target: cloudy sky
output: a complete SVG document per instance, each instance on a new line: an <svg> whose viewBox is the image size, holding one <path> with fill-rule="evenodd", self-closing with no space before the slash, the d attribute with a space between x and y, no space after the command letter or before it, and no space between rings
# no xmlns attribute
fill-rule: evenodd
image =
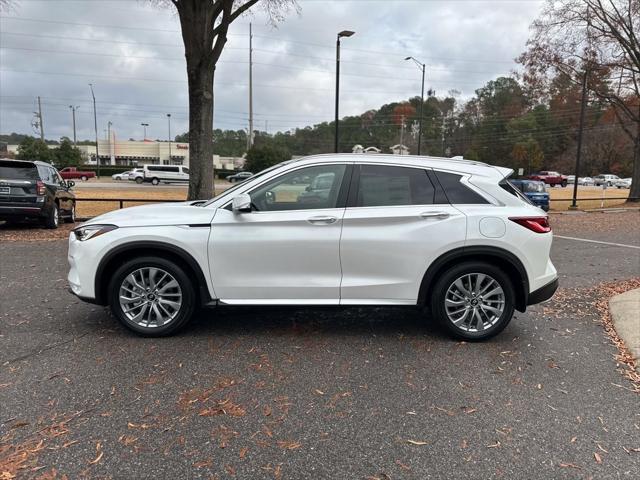
<svg viewBox="0 0 640 480"><path fill-rule="evenodd" d="M541 8L542 1L406 0L298 0L300 12L291 12L274 28L260 8L231 25L230 38L219 64L215 84L215 127L240 130L248 126L248 44L249 21L254 25L254 98L255 128L275 132L329 120L333 117L336 32L347 29L357 32L342 42L341 86L341 115L355 115L389 102L420 95L420 72L417 66L402 60L411 55L427 64L427 88L433 88L439 96L452 89L460 91L462 100L489 80L518 68L512 59L522 51L528 35L528 27ZM45 135L49 140L72 135L70 105L80 106L77 112L78 139L94 138L90 83L94 85L97 103L99 133L102 138L110 120L119 139L143 138L142 122L150 124L146 137L165 139L169 136L166 114L170 112L172 136L187 130L187 90L184 56L177 15L169 9L158 9L145 0L16 0L13 8L0 14L0 133L33 133L32 122L38 94L42 100Z"/></svg>

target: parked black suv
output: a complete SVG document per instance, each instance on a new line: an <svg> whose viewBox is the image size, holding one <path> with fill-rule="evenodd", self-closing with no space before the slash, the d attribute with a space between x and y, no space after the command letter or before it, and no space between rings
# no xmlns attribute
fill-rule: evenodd
<svg viewBox="0 0 640 480"><path fill-rule="evenodd" d="M0 221L16 222L28 218L39 218L46 228L57 228L61 217L65 218L71 222L75 222L75 195L70 189L74 186L74 182L63 180L57 170L50 164L38 161L31 161L0 159Z"/></svg>

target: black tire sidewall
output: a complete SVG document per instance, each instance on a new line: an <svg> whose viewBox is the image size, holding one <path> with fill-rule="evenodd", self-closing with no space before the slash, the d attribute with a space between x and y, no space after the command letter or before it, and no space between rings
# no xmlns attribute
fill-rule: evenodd
<svg viewBox="0 0 640 480"><path fill-rule="evenodd" d="M471 341L481 341L492 337L504 330L511 320L514 312L515 296L514 288L509 277L504 271L497 267L484 262L474 261L468 261L451 267L442 274L433 286L430 298L430 307L432 315L449 334L456 338ZM505 296L505 308L499 320L490 328L481 332L466 332L454 326L448 318L444 305L445 296L448 288L458 277L469 273L484 273L496 280L503 289Z"/></svg>
<svg viewBox="0 0 640 480"><path fill-rule="evenodd" d="M142 336L154 337L167 336L176 332L187 324L195 311L196 297L194 286L182 267L174 262L158 257L140 257L126 262L115 271L109 283L108 290L109 305L112 312L124 326ZM182 292L182 306L177 316L167 325L161 327L149 328L141 327L128 319L121 309L119 301L119 291L122 280L133 271L146 267L158 267L170 273L179 284Z"/></svg>
<svg viewBox="0 0 640 480"><path fill-rule="evenodd" d="M59 225L60 221L60 213L59 208L57 203L53 203L53 204L44 221L45 227L49 229L57 229ZM57 213L57 224L56 221L56 211Z"/></svg>

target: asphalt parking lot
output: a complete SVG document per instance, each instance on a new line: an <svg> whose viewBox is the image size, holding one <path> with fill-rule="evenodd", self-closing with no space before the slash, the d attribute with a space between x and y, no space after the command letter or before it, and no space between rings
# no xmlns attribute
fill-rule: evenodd
<svg viewBox="0 0 640 480"><path fill-rule="evenodd" d="M477 344L452 341L413 308L298 308L231 308L203 311L184 334L168 339L137 338L120 327L105 309L80 302L67 292L66 241L11 241L0 239L0 479L3 465L21 465L18 478L63 478L250 478L411 479L450 478L636 478L640 469L640 396L617 368L616 349L604 332L594 302L601 297L597 285L606 282L626 282L640 277L640 247L640 223L640 212L552 216L556 237L551 256L559 271L562 286L555 301L518 313L507 329L492 341Z"/></svg>

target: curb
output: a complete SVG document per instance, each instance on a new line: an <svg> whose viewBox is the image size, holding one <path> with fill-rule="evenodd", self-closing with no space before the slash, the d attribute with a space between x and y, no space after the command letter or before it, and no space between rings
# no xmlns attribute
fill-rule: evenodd
<svg viewBox="0 0 640 480"><path fill-rule="evenodd" d="M636 360L640 360L640 289L634 289L612 297L609 301L609 309L614 326L617 333Z"/></svg>

